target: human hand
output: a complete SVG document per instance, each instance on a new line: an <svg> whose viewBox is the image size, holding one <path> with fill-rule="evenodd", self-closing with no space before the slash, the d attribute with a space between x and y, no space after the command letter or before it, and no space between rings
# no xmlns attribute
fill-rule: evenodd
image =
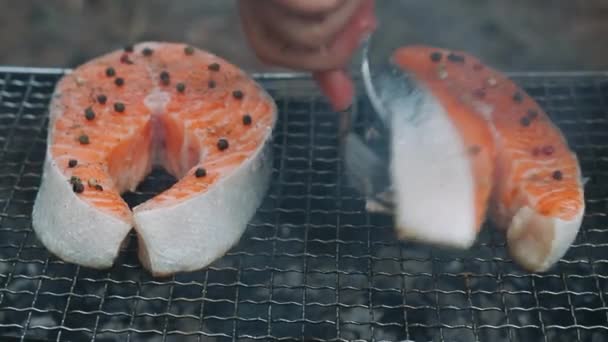
<svg viewBox="0 0 608 342"><path fill-rule="evenodd" d="M354 92L352 81L344 69L365 35L375 29L376 23L374 15L374 0L239 0L239 10L245 33L257 56L264 62L279 66L313 72L313 76L323 92L328 98L335 110L343 110L350 106Z"/></svg>

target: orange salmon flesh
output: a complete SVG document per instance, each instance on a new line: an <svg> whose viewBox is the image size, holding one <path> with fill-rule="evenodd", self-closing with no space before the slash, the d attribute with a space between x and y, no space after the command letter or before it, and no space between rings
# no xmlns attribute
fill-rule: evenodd
<svg viewBox="0 0 608 342"><path fill-rule="evenodd" d="M190 48L182 44L164 44L156 49L141 43L133 53L118 51L89 62L61 81L53 105L61 114L52 119L50 139L52 158L57 162L67 179L78 177L85 189L78 194L80 198L105 211L129 220L131 211L119 195L127 190L133 190L150 171L155 161L179 179L178 183L145 203L142 208L169 205L173 205L207 189L231 169L237 166L261 144L266 130L273 122L274 103L236 67L210 54L197 50L190 54L185 50ZM204 169L205 177L196 177L197 168ZM92 121L85 118L88 109L94 113ZM76 166L70 168L70 160L76 160ZM148 57L143 49L151 49L151 53ZM99 96L105 97L104 103L100 103ZM117 80L123 80L123 85L117 85ZM86 136L87 144L80 141Z"/></svg>
<svg viewBox="0 0 608 342"><path fill-rule="evenodd" d="M489 206L489 215L499 228L507 230L509 247L517 260L531 270L544 270L563 255L579 229L585 206L580 167L576 156L569 147L561 132L535 100L506 76L484 64L477 58L465 52L420 45L413 45L396 49L391 60L407 73L444 108L471 153L472 175L476 183L475 205L479 226ZM489 169L493 170L490 178L485 177ZM477 118L471 118L470 113L474 113Z"/></svg>

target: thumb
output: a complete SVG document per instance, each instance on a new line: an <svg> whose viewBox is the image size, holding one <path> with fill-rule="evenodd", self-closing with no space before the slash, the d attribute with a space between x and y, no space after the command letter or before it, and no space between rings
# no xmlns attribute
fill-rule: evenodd
<svg viewBox="0 0 608 342"><path fill-rule="evenodd" d="M313 73L313 77L318 84L324 94L329 100L332 106L335 111L344 111L351 105L354 95L354 83L345 70L327 70ZM349 51L353 50L367 32L373 31L376 26L376 20L374 12L374 0L366 0L347 25L338 36L333 44L333 48Z"/></svg>
<svg viewBox="0 0 608 342"><path fill-rule="evenodd" d="M351 105L354 94L354 86L352 80L345 70L332 70L313 73L313 77L318 84L321 90L328 99L333 108L334 111L344 111Z"/></svg>

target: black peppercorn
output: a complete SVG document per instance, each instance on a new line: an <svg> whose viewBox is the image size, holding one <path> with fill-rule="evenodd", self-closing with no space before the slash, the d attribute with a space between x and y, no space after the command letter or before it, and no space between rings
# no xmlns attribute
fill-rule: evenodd
<svg viewBox="0 0 608 342"><path fill-rule="evenodd" d="M521 103L523 100L523 95L519 92L515 92L513 96L513 101L517 103Z"/></svg>
<svg viewBox="0 0 608 342"><path fill-rule="evenodd" d="M244 97L244 93L243 92L239 90L234 90L232 94L235 99L239 99L239 100L243 98Z"/></svg>
<svg viewBox="0 0 608 342"><path fill-rule="evenodd" d="M252 119L250 115L249 114L245 114L242 119L243 124L246 125L250 125L252 123Z"/></svg>
<svg viewBox="0 0 608 342"><path fill-rule="evenodd" d="M441 52L432 52L430 55L430 57L431 61L435 62L439 62L441 60L442 56Z"/></svg>
<svg viewBox="0 0 608 342"><path fill-rule="evenodd" d="M95 113L91 107L89 107L85 109L85 118L90 121L94 119L95 117Z"/></svg>
<svg viewBox="0 0 608 342"><path fill-rule="evenodd" d="M170 80L170 76L168 72L166 71L162 71L160 74L160 78L161 82L165 85L169 84Z"/></svg>
<svg viewBox="0 0 608 342"><path fill-rule="evenodd" d="M125 109L125 105L123 103L119 102L118 102L114 104L114 110L117 112L123 112Z"/></svg>
<svg viewBox="0 0 608 342"><path fill-rule="evenodd" d="M106 76L111 77L115 76L116 73L114 68L110 67L108 67L105 72L106 74Z"/></svg>
<svg viewBox="0 0 608 342"><path fill-rule="evenodd" d="M74 182L73 185L73 191L77 193L82 193L84 190L84 185L80 182Z"/></svg>
<svg viewBox="0 0 608 342"><path fill-rule="evenodd" d="M133 62L129 59L129 55L127 53L123 53L120 58L121 63L128 64L133 64Z"/></svg>
<svg viewBox="0 0 608 342"><path fill-rule="evenodd" d="M552 173L552 175L553 179L558 180L562 180L563 178L563 173L559 170L557 170Z"/></svg>
<svg viewBox="0 0 608 342"><path fill-rule="evenodd" d="M206 176L206 170L204 168L200 167L196 169L195 174L196 177L199 178Z"/></svg>
<svg viewBox="0 0 608 342"><path fill-rule="evenodd" d="M223 138L222 138L218 140L217 145L217 146L219 150L224 150L228 148L229 146L229 144L227 140Z"/></svg>
<svg viewBox="0 0 608 342"><path fill-rule="evenodd" d="M79 136L78 139L79 142L84 145L89 144L90 142L88 135L84 134L83 134Z"/></svg>
<svg viewBox="0 0 608 342"><path fill-rule="evenodd" d="M447 59L452 62L459 63L461 63L465 61L465 57L463 56L452 53L451 53L447 55Z"/></svg>

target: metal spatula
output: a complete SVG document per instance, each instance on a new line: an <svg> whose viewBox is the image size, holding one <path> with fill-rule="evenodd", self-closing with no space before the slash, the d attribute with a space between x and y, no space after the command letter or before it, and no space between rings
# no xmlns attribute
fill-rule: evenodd
<svg viewBox="0 0 608 342"><path fill-rule="evenodd" d="M372 110L367 113L360 113L361 109L348 113L352 116L347 121L349 125L343 139L343 155L348 178L351 184L366 197L366 207L368 211L385 212L391 212L392 208L390 176L388 172L390 160L390 139L392 118L396 110L396 100L410 94L415 88L408 75L391 62L391 51L383 51L373 36L378 37L378 29L375 34L367 36L363 41L362 52L361 74L366 94L372 106ZM362 119L361 115L365 115L365 122L362 128L355 130L355 125Z"/></svg>

